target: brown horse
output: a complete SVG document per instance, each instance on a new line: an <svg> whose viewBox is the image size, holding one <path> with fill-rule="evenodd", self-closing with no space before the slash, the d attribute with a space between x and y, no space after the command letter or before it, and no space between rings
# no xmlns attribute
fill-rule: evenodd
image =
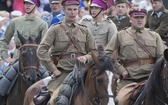
<svg viewBox="0 0 168 105"><path fill-rule="evenodd" d="M18 77L14 85L12 90L8 96L7 95L6 105L23 105L24 96L26 91L29 86L33 84L40 79L38 75L39 75L39 67L40 65L39 60L36 54L36 50L41 39L41 33L34 41L30 36L27 41L26 39L22 37L22 36L18 31L18 37L20 40L22 44L21 48L20 46L19 64L19 69L17 70L18 74Z"/></svg>
<svg viewBox="0 0 168 105"><path fill-rule="evenodd" d="M145 86L142 92L138 98L134 103L133 105L168 105L168 50L167 48L164 52L164 58L162 58L156 62L155 66L152 72L152 73L149 78L145 85Z"/></svg>
<svg viewBox="0 0 168 105"><path fill-rule="evenodd" d="M97 56L93 53L92 52L93 63L91 63L91 64L81 78L81 81L77 88L74 92L70 105L115 105L115 102L114 102L116 94L116 81L118 78L118 74L117 76L116 72L114 68L114 65L110 57L101 55L102 56ZM78 66L78 70L82 71L80 67L81 66Z"/></svg>

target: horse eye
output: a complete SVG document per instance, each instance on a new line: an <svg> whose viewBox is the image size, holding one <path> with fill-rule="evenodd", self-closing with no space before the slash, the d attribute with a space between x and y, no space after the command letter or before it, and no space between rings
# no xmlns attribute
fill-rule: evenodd
<svg viewBox="0 0 168 105"><path fill-rule="evenodd" d="M103 79L97 79L98 84L99 83L103 83Z"/></svg>

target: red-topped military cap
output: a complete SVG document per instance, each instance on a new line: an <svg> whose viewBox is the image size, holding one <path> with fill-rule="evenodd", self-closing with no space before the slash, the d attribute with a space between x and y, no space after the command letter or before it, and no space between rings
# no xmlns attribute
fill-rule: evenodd
<svg viewBox="0 0 168 105"><path fill-rule="evenodd" d="M90 7L91 5L91 7L94 6L102 8L104 10L106 10L108 7L107 2L104 0L92 0L91 3Z"/></svg>
<svg viewBox="0 0 168 105"><path fill-rule="evenodd" d="M23 3L27 2L35 5L39 7L41 3L40 0L24 0Z"/></svg>
<svg viewBox="0 0 168 105"><path fill-rule="evenodd" d="M49 0L49 1L51 4L54 3L61 3L61 0Z"/></svg>
<svg viewBox="0 0 168 105"><path fill-rule="evenodd" d="M115 6L116 5L120 3L129 3L128 0L116 0L115 2Z"/></svg>
<svg viewBox="0 0 168 105"><path fill-rule="evenodd" d="M143 8L136 7L132 7L130 11L129 10L129 14L131 17L142 16L146 16L147 14L147 10Z"/></svg>
<svg viewBox="0 0 168 105"><path fill-rule="evenodd" d="M79 0L62 0L61 4L64 6L67 5L79 5Z"/></svg>

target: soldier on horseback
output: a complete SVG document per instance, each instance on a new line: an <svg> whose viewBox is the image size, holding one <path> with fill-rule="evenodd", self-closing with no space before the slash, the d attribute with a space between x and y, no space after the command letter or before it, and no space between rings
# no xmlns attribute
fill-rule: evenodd
<svg viewBox="0 0 168 105"><path fill-rule="evenodd" d="M126 29L122 30L116 34L108 44L105 49L105 54L110 56L117 48L118 54L118 58L120 59L120 63L116 63L116 67L117 71L121 78L122 79L118 82L118 86L119 90L118 95L119 105L129 105L130 99L131 94L133 90L137 85L137 84L147 80L152 70L156 60L160 58L163 54L165 47L159 35L155 32L145 28L143 27L145 26L147 13L145 9L142 9L137 7L133 7L130 11L129 13L130 17L131 27L130 27Z"/></svg>
<svg viewBox="0 0 168 105"><path fill-rule="evenodd" d="M18 17L12 20L4 33L3 37L0 40L0 55L4 61L5 61L11 64L15 62L15 61L19 59L19 49L18 49L21 45L21 43L19 39L18 38L18 32L26 39L28 39L28 37L32 37L30 38L34 39L41 33L43 37L48 28L47 24L41 19L40 19L37 17L35 12L40 5L40 0L24 0L24 4L25 12L26 12L24 16ZM13 36L16 44L16 50L15 50L13 58L12 58L8 55L8 51L7 46L12 38ZM10 87L4 87L7 89ZM12 83L14 81L11 81L11 85ZM8 72L8 70L5 71ZM5 92L4 95L6 94ZM12 76L11 78L13 78ZM3 85L5 85L4 83ZM4 75L5 77L5 74Z"/></svg>
<svg viewBox="0 0 168 105"><path fill-rule="evenodd" d="M65 14L65 18L61 23L52 25L46 34L44 38L38 48L37 51L38 56L42 63L47 69L48 70L53 73L53 78L49 77L44 79L33 85L27 90L26 97L25 101L30 100L31 97L27 95L35 91L32 91L36 89L38 90L38 86L41 85L47 85L47 89L50 91L51 95L63 82L65 78L67 78L64 83L64 85L68 87L70 89L69 91L71 94L71 89L76 81L73 78L72 73L76 59L80 61L82 65L91 60L91 53L90 55L91 50L96 51L96 44L92 34L91 33L86 26L81 25L77 23L76 18L76 17L78 13L79 0L62 0L63 11ZM57 101L59 104L57 105L67 105L68 101L64 101L64 100L68 100L69 96L70 95L66 96L65 94L61 94L58 96L60 96ZM26 105L30 102L25 102L25 105ZM47 52L50 51L49 53Z"/></svg>

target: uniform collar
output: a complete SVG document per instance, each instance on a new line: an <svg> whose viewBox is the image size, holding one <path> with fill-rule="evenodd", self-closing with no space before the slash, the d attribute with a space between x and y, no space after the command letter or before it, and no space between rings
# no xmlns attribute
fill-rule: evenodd
<svg viewBox="0 0 168 105"><path fill-rule="evenodd" d="M125 15L121 16L117 16L119 15L116 16L117 20L120 20L118 21L125 19L127 17Z"/></svg>
<svg viewBox="0 0 168 105"><path fill-rule="evenodd" d="M74 21L66 19L63 20L63 21L66 25L71 26L75 26L76 28L77 24L77 23L74 19Z"/></svg>
<svg viewBox="0 0 168 105"><path fill-rule="evenodd" d="M32 17L24 16L25 20L26 21L30 21L28 20L33 21L34 21L36 17L37 16Z"/></svg>
<svg viewBox="0 0 168 105"><path fill-rule="evenodd" d="M63 11L59 10L61 11L59 11L56 13L51 12L51 13L53 16L54 17L60 14L64 14Z"/></svg>
<svg viewBox="0 0 168 105"><path fill-rule="evenodd" d="M91 21L93 25L98 26L101 24L101 21L97 21L99 22L93 20Z"/></svg>
<svg viewBox="0 0 168 105"><path fill-rule="evenodd" d="M150 14L152 15L156 14L158 19L159 17L160 19L160 17L165 10L165 8L163 7L157 12L154 11Z"/></svg>
<svg viewBox="0 0 168 105"><path fill-rule="evenodd" d="M144 30L144 28L140 29L135 29L135 28L131 26L131 31L136 34L137 33L142 33Z"/></svg>
<svg viewBox="0 0 168 105"><path fill-rule="evenodd" d="M156 12L153 11L151 15L152 15L152 16L156 14L157 18L161 18L159 17L161 16L163 12L162 11Z"/></svg>

